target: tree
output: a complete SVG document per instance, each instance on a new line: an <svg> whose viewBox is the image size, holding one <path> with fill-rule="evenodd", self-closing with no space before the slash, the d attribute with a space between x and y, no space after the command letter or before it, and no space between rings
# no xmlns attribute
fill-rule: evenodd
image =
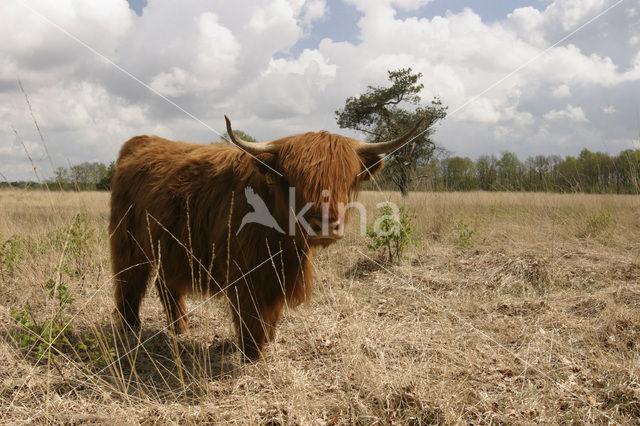
<svg viewBox="0 0 640 426"><path fill-rule="evenodd" d="M104 190L109 191L111 188L111 184L115 170L115 162L112 161L106 169L106 174L98 181L97 186L97 190Z"/></svg>
<svg viewBox="0 0 640 426"><path fill-rule="evenodd" d="M72 177L72 183L78 186L78 189L89 190L95 190L98 184L108 173L106 164L96 162L84 162L79 164L71 166L70 173Z"/></svg>
<svg viewBox="0 0 640 426"><path fill-rule="evenodd" d="M72 180L68 169L64 167L60 166L55 169L54 174L54 181L51 183L56 183L63 186L66 185L71 184Z"/></svg>
<svg viewBox="0 0 640 426"><path fill-rule="evenodd" d="M108 189L114 170L114 165L112 162L110 166L97 162L84 162L79 164L73 165L68 168L62 167L57 167L54 171L54 175L53 179L49 179L49 184L54 184L53 187L63 189L87 190L104 189Z"/></svg>
<svg viewBox="0 0 640 426"><path fill-rule="evenodd" d="M449 157L442 160L441 165L444 180L445 190L450 191L464 191L477 189L478 183L476 177L476 173L475 166L472 160L466 157L454 156L456 157Z"/></svg>
<svg viewBox="0 0 640 426"><path fill-rule="evenodd" d="M400 190L403 195L407 195L411 183L416 177L416 170L427 165L436 147L429 137L433 134L435 124L446 117L446 109L438 98L434 98L430 106L420 106L419 94L424 85L418 83L423 74L415 73L409 68L388 72L388 78L391 83L391 87L377 87L369 86L366 92L360 96L347 98L344 109L335 111L337 123L341 128L349 128L365 133L369 142L379 142L397 137L410 130L421 117L427 118L412 140L401 148L388 155L383 177L387 177ZM414 107L416 109L404 109L400 104Z"/></svg>
<svg viewBox="0 0 640 426"><path fill-rule="evenodd" d="M515 153L504 151L501 157L496 163L499 182L502 190L513 191L522 190L521 183L521 179L523 170L523 166L517 157Z"/></svg>
<svg viewBox="0 0 640 426"><path fill-rule="evenodd" d="M477 159L475 166L477 175L477 179L480 189L488 191L496 189L497 173L497 158L493 155L482 155Z"/></svg>
<svg viewBox="0 0 640 426"><path fill-rule="evenodd" d="M543 155L539 155L527 158L525 165L528 171L528 175L526 189L536 191L548 191L550 188L552 165L551 158Z"/></svg>

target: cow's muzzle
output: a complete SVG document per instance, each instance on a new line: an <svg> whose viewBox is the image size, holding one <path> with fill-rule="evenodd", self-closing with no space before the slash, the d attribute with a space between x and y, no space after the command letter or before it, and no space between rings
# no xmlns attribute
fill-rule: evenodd
<svg viewBox="0 0 640 426"><path fill-rule="evenodd" d="M309 220L309 224L313 233L309 233L312 238L317 239L339 240L344 237L344 221L340 219L336 220L332 220L314 217Z"/></svg>

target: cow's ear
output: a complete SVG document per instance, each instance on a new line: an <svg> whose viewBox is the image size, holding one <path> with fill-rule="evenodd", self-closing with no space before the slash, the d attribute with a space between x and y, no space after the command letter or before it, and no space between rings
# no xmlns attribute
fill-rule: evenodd
<svg viewBox="0 0 640 426"><path fill-rule="evenodd" d="M365 181L370 179L374 175L382 169L384 164L384 160L376 154L361 154L363 169L360 175L361 180Z"/></svg>
<svg viewBox="0 0 640 426"><path fill-rule="evenodd" d="M270 173L274 173L274 169L277 172L278 168L277 154L271 153L264 153L257 155L254 159L256 165L261 174L266 175Z"/></svg>

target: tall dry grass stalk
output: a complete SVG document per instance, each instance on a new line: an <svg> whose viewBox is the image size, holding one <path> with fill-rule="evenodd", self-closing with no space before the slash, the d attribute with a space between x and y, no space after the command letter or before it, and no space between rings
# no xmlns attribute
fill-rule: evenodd
<svg viewBox="0 0 640 426"><path fill-rule="evenodd" d="M205 422L331 424L532 423L634 423L640 416L640 199L636 196L507 193L415 193L404 199L392 193L361 193L371 224L377 203L388 199L418 212L416 227L423 246L410 249L400 265L380 264L378 254L366 250L366 237L360 236L355 212L344 240L322 251L315 263L316 281L312 301L298 309L287 311L262 363L242 364L224 299L190 299L188 310L202 304L190 316L191 335L176 337L165 331L165 317L155 290L142 302L142 335L122 332L114 320L107 236L108 193L76 193L0 190L0 360L0 417L6 422L124 422L201 423ZM58 317L71 328L40 334L36 326ZM43 355L41 343L51 343L57 333L67 340L45 348ZM24 312L32 323L15 320ZM74 302L63 302L67 291Z"/></svg>

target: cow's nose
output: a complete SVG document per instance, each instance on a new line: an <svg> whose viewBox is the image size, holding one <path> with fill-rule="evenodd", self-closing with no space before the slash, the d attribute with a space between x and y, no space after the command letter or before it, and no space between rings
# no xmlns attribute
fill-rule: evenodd
<svg viewBox="0 0 640 426"><path fill-rule="evenodd" d="M339 239L343 237L344 235L344 224L342 220L336 220L329 223L329 234L334 238Z"/></svg>
<svg viewBox="0 0 640 426"><path fill-rule="evenodd" d="M327 238L338 239L342 238L344 235L344 221L339 219L328 222L326 218L324 222L322 218L313 218L309 220L309 224L311 228L315 235Z"/></svg>

